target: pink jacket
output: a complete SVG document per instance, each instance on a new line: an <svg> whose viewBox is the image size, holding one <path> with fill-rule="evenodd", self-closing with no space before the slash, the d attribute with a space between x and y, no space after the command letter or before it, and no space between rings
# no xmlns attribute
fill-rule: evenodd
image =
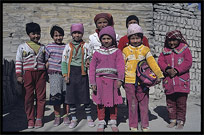
<svg viewBox="0 0 204 135"><path fill-rule="evenodd" d="M171 49L167 48L163 48L163 50L159 57L158 62L159 65L165 76L164 80L163 81L163 86L165 90L165 94L167 95L172 94L176 92L189 93L190 91L190 78L189 71L192 65L192 56L187 44L181 43L180 44L177 48ZM168 67L170 67L175 68L178 72L178 73L174 78L170 78L165 71Z"/></svg>

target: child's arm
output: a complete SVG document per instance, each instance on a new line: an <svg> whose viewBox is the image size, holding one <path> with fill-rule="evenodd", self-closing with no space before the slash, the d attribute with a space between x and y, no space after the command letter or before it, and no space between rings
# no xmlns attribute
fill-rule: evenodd
<svg viewBox="0 0 204 135"><path fill-rule="evenodd" d="M91 86L95 85L96 87L96 64L97 58L96 57L96 53L94 53L90 64L89 73L89 77L90 85L93 85Z"/></svg>
<svg viewBox="0 0 204 135"><path fill-rule="evenodd" d="M17 50L16 59L16 66L15 64L16 73L17 81L21 84L23 84L23 66L22 59L23 55L22 57L23 53L23 48L20 44Z"/></svg>
<svg viewBox="0 0 204 135"><path fill-rule="evenodd" d="M45 60L46 64L46 68L47 70L49 66L48 59L50 57L50 53L46 45L45 48Z"/></svg>
<svg viewBox="0 0 204 135"><path fill-rule="evenodd" d="M125 69L125 64L122 52L118 49L117 53L116 62L117 65L116 65L118 73L118 80L122 82L124 81Z"/></svg>
<svg viewBox="0 0 204 135"><path fill-rule="evenodd" d="M68 65L67 67L68 61L68 53L69 49L68 51L68 45L66 45L63 52L62 56L62 60L61 67L63 77L65 77L65 79L66 83L70 82L67 80L69 80L68 75Z"/></svg>
<svg viewBox="0 0 204 135"><path fill-rule="evenodd" d="M171 69L170 65L169 67L164 58L164 54L162 53L160 53L158 60L158 64L161 69L164 73L167 73L166 70Z"/></svg>
<svg viewBox="0 0 204 135"><path fill-rule="evenodd" d="M189 49L190 48L186 48L183 53L184 53L184 60L178 67L174 68L177 72L177 75L182 74L189 70L191 68L192 64L192 55Z"/></svg>

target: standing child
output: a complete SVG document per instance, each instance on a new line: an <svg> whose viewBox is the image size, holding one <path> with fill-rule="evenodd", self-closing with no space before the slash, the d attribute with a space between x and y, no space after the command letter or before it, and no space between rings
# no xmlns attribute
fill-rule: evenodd
<svg viewBox="0 0 204 135"><path fill-rule="evenodd" d="M167 127L171 128L177 125L176 129L182 129L184 125L186 120L185 115L186 117L186 108L187 98L190 91L190 78L189 71L192 65L192 56L185 39L183 37L180 31L176 30L167 33L165 42L163 50L159 57L158 62L159 65L162 71L164 72L165 78L163 81L163 86L165 90L167 106L167 108L169 115L170 123Z"/></svg>
<svg viewBox="0 0 204 135"><path fill-rule="evenodd" d="M146 87L139 84L138 84L137 88L135 88L136 74L136 70L138 62L145 59L152 70L156 75L158 79L157 78L157 83L159 83L163 77L163 75L160 69L150 51L150 49L142 44L143 34L142 28L137 24L131 24L128 28L128 32L127 33L129 41L129 45L125 48L124 47L123 52L125 63L125 89L129 107L129 126L131 131L138 131L138 107L139 105L141 119L141 123L142 131L148 131L149 129L149 122L148 109L149 95L149 91L142 91L147 88Z"/></svg>
<svg viewBox="0 0 204 135"><path fill-rule="evenodd" d="M89 36L89 45L88 58L90 59L87 59L87 63L85 64L89 65L91 59L93 54L96 50L100 48L101 44L99 37L99 32L100 32L102 28L109 26L114 26L114 23L112 15L108 13L100 13L96 15L94 19L94 20L96 27L95 33ZM116 39L117 43L119 41L119 37L117 33L116 35Z"/></svg>
<svg viewBox="0 0 204 135"><path fill-rule="evenodd" d="M62 58L62 73L67 84L66 93L65 103L69 104L71 116L72 118L71 123L68 128L74 128L77 126L76 111L76 105L83 104L84 104L87 117L88 125L90 127L94 127L95 125L92 119L91 114L91 107L90 103L89 86L88 77L85 65L86 54L86 50L85 46L86 44L82 39L84 33L84 29L83 24L79 23L75 24L71 24L71 33L73 40L68 44L65 47Z"/></svg>
<svg viewBox="0 0 204 135"><path fill-rule="evenodd" d="M117 124L116 119L117 121L117 105L123 103L123 101L120 93L120 89L119 89L122 84L124 77L125 68L124 61L122 54L122 53L116 46L116 35L114 30L112 26L107 26L101 30L99 34L99 38L102 44L103 45L99 48L101 49L96 50L93 56L90 66L89 79L90 77L90 83L95 94L93 94L93 101L97 103L98 118L99 120L98 131L104 131L104 126L106 123L104 119L105 119L105 108L109 106L110 112L110 120L108 123L111 127L113 131L118 131Z"/></svg>
<svg viewBox="0 0 204 135"><path fill-rule="evenodd" d="M123 48L124 48L129 45L129 41L127 35L126 35L122 37L121 37L119 41L118 47L122 52ZM139 26L139 21L138 17L134 15L131 15L127 17L126 22L126 28L128 28L130 24L138 24ZM142 41L143 45L147 46L148 47L149 47L148 38L147 40L146 36L143 35L143 37Z"/></svg>
<svg viewBox="0 0 204 135"><path fill-rule="evenodd" d="M66 88L66 84L64 80L62 75L61 66L62 54L65 47L65 44L61 41L63 41L64 34L64 30L60 27L55 25L56 26L53 26L50 32L50 34L54 42L47 45L45 49L46 53L46 61L47 61L46 65L48 70L50 85L50 104L54 106L54 113L55 115L54 126L58 126L60 124L61 118L60 116L61 104L63 104L63 122L66 126L67 125L70 123L68 116L68 104L67 106L64 102L65 100Z"/></svg>
<svg viewBox="0 0 204 135"><path fill-rule="evenodd" d="M41 30L39 24L31 22L26 24L26 32L30 39L30 41L28 41L20 45L19 46L17 50L16 59L16 71L17 81L25 86L25 111L27 116L28 124L28 128L39 128L43 126L42 120L44 115L45 104L46 100L46 79L45 58L45 54L44 45L40 44L39 42L41 35ZM36 115L36 121L35 119L35 115L34 96L34 90L36 94L36 102L37 106Z"/></svg>

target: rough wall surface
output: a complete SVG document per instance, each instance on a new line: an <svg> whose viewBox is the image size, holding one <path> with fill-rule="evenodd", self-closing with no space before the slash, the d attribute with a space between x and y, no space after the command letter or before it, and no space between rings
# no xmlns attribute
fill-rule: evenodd
<svg viewBox="0 0 204 135"><path fill-rule="evenodd" d="M51 27L56 24L62 27L65 32L64 42L66 43L71 40L70 31L70 27L72 23L83 23L85 28L84 39L88 43L88 36L95 32L95 25L93 19L97 13L106 12L113 14L115 24L114 28L121 38L127 31L125 23L127 16L133 14L137 15L146 37L148 37L151 50L155 56L159 56L164 43L166 32L177 29L181 31L189 44L193 59L193 65L190 71L191 73L191 85L192 95L200 96L201 84L201 13L198 9L198 5L196 4L189 5L186 3L3 3L3 58L10 60L15 60L16 51L19 44L23 43L29 39L25 31L25 24L33 21L40 24L41 28L41 38L40 42L46 45L47 43L52 42L52 40L49 34ZM154 87L154 91L152 93L159 97L163 94L162 84Z"/></svg>

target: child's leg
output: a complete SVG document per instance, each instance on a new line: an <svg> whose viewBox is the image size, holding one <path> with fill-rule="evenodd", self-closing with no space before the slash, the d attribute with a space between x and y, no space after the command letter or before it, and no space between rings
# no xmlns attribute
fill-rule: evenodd
<svg viewBox="0 0 204 135"><path fill-rule="evenodd" d="M129 111L129 127L132 128L137 128L138 126L138 104L135 94L135 88L134 84L125 84L126 98L127 96Z"/></svg>
<svg viewBox="0 0 204 135"><path fill-rule="evenodd" d="M35 121L34 112L34 90L33 79L32 75L30 71L26 71L24 75L24 82L25 92L26 90L25 95L25 101L24 106L25 104L25 110L27 117L28 122L28 126L31 126L28 128L33 128L34 126L34 119Z"/></svg>
<svg viewBox="0 0 204 135"><path fill-rule="evenodd" d="M186 106L188 94L184 93L176 93L178 94L176 102L177 110L176 109L177 117L177 127L178 129L182 129L184 125L186 118Z"/></svg>
<svg viewBox="0 0 204 135"><path fill-rule="evenodd" d="M98 126L97 131L104 131L104 125L106 125L106 123L104 119L105 119L105 107L102 105L97 105L97 110L99 122Z"/></svg>
<svg viewBox="0 0 204 135"><path fill-rule="evenodd" d="M85 104L84 107L85 105L85 110L87 118L89 128L90 127L94 127L95 125L92 119L91 114L91 104Z"/></svg>
<svg viewBox="0 0 204 135"><path fill-rule="evenodd" d="M119 131L117 125L117 120L116 122L117 118L117 105L113 105L115 106L109 108L110 112L110 121L107 123L111 126L112 130L112 131L117 132Z"/></svg>
<svg viewBox="0 0 204 135"><path fill-rule="evenodd" d="M54 126L58 126L60 123L61 118L60 115L60 108L61 110L60 105L54 105L54 113L55 115Z"/></svg>
<svg viewBox="0 0 204 135"><path fill-rule="evenodd" d="M73 104L68 105L70 106L70 111L72 119L70 124L69 127L70 129L71 127L71 129L76 127L77 125L76 112L76 106L77 105Z"/></svg>
<svg viewBox="0 0 204 135"><path fill-rule="evenodd" d="M170 120L170 124L166 126L170 128L171 128L175 126L176 124L176 99L175 94L170 94L172 95L166 95L166 101L167 105L168 115Z"/></svg>
<svg viewBox="0 0 204 135"><path fill-rule="evenodd" d="M64 125L66 125L70 124L70 121L68 116L69 110L69 105L68 105L64 103L63 106L63 114L65 114L61 117L63 117L63 121Z"/></svg>

